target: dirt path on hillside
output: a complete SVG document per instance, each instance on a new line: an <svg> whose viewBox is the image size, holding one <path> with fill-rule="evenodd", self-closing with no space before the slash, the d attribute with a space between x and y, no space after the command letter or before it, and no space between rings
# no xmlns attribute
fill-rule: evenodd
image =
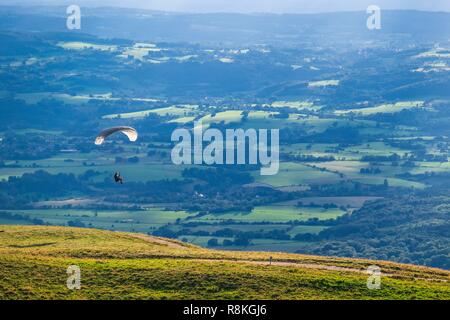
<svg viewBox="0 0 450 320"><path fill-rule="evenodd" d="M250 260L228 259L200 258L189 258L189 260L197 261L212 262L230 262L248 264L264 265L268 266L272 265L276 266L297 267L314 269L318 269L338 271L355 272L362 273L366 273L366 270L359 269L355 268L350 268L327 265L320 264L288 262L277 261L273 261L269 264L269 260ZM181 244L164 239L156 237L143 234L130 234L129 236L147 241L148 242L165 245L171 248L186 250L190 248Z"/></svg>
<svg viewBox="0 0 450 320"><path fill-rule="evenodd" d="M248 264L261 265L269 267L272 266L278 266L293 267L324 270L335 271L348 272L364 274L369 275L366 269L351 268L347 267L342 267L330 265L307 263L286 262L278 261L272 261L270 264L269 261L253 260L245 260L223 259L189 259L194 261L209 262L226 262ZM415 280L429 281L438 282L443 282L447 283L449 280L438 278L409 277L404 275L395 274L389 273L381 273L382 278L383 277L413 278Z"/></svg>
<svg viewBox="0 0 450 320"><path fill-rule="evenodd" d="M249 260L226 258L191 258L183 258L191 261L208 262L221 262L236 263L258 265L270 267L271 266L294 267L311 269L335 271L356 273L363 274L368 274L366 269L343 267L331 265L308 263L275 261L269 262L269 260ZM129 234L129 236L149 242L166 246L170 248L185 250L189 250L190 247L176 242L156 237L143 234ZM446 279L414 277L417 280L448 282ZM389 273L382 273L381 276L388 277L396 276L397 277L408 278L410 277ZM176 259L176 256L172 257Z"/></svg>
<svg viewBox="0 0 450 320"><path fill-rule="evenodd" d="M314 269L319 269L337 271L354 272L363 273L367 273L366 270L360 269L335 266L330 265L301 263L292 262L272 261L270 264L269 261L255 260L245 260L223 259L190 259L195 261L216 262L230 262L248 264L262 265L270 267L271 266L279 266L294 267ZM390 274L382 274L382 276L387 276Z"/></svg>
<svg viewBox="0 0 450 320"><path fill-rule="evenodd" d="M186 250L190 248L181 244L164 239L156 237L143 234L128 234L128 236L139 239L144 240L148 242L159 244L167 246L171 248L178 249Z"/></svg>

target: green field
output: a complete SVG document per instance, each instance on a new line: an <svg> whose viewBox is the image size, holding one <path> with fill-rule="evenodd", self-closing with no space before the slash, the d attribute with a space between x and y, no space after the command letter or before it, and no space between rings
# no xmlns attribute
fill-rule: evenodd
<svg viewBox="0 0 450 320"><path fill-rule="evenodd" d="M236 110L227 110L229 111L218 112L217 114L211 115L207 115L201 118L202 123L205 127L213 123L219 123L223 122L227 124L235 122L240 122L242 118L242 111Z"/></svg>
<svg viewBox="0 0 450 320"><path fill-rule="evenodd" d="M356 109L342 110L335 111L336 114L341 115L351 113L358 113L364 115L370 115L380 113L394 113L399 112L406 109L416 108L420 108L424 107L424 101L406 101L402 102L398 102L394 104L385 104L374 107Z"/></svg>
<svg viewBox="0 0 450 320"><path fill-rule="evenodd" d="M308 87L313 88L320 87L337 86L341 83L340 82L339 80L323 80L319 81L313 81L308 83Z"/></svg>
<svg viewBox="0 0 450 320"><path fill-rule="evenodd" d="M104 51L116 51L118 46L114 45L109 45L97 44L85 42L80 42L74 41L72 42L59 42L57 45L62 48L70 50L84 50L88 49Z"/></svg>
<svg viewBox="0 0 450 320"><path fill-rule="evenodd" d="M315 106L313 102L305 101L276 101L269 105L272 107L279 108L287 107L299 110L319 111L322 108L318 106Z"/></svg>
<svg viewBox="0 0 450 320"><path fill-rule="evenodd" d="M194 121L195 117L193 116L188 116L186 117L182 117L170 120L169 123L173 123L184 124Z"/></svg>
<svg viewBox="0 0 450 320"><path fill-rule="evenodd" d="M329 162L321 162L313 164L318 168L322 168L334 172L338 172L343 174L345 179L348 179L366 184L379 185L383 184L385 179L387 179L390 186L422 189L426 187L425 184L395 177L396 174L409 172L411 168L405 168L397 166L393 167L390 163L378 165L376 166L381 169L381 173L376 175L366 174L361 174L359 169L367 168L369 163L356 161L331 161Z"/></svg>
<svg viewBox="0 0 450 320"><path fill-rule="evenodd" d="M111 93L100 94L86 95L71 95L63 93L39 92L34 93L23 93L17 94L17 98L23 100L28 104L36 104L40 102L45 99L54 99L63 102L67 104L76 104L74 105L84 104L92 100L101 100L106 101L110 100L111 101L118 100L118 98L113 98Z"/></svg>
<svg viewBox="0 0 450 320"><path fill-rule="evenodd" d="M156 47L156 45L155 44L143 43L137 43L132 46L133 47L128 47L124 49L124 51L118 56L125 58L132 57L132 58L140 61L144 61L145 59L149 54L149 53L156 52L160 52L167 49L163 49Z"/></svg>
<svg viewBox="0 0 450 320"><path fill-rule="evenodd" d="M279 171L276 175L266 176L262 176L256 171L254 175L256 181L262 183L268 184L277 187L297 185L322 184L327 183L337 183L340 179L339 175L331 172L327 172L312 168L304 164L285 162L281 162Z"/></svg>
<svg viewBox="0 0 450 320"><path fill-rule="evenodd" d="M331 156L338 160L344 160L348 161L361 160L362 157L367 156L390 156L394 154L403 156L411 151L394 147L382 142L375 141L369 143L354 145L343 148L339 148L338 144L327 144L319 143L309 144L303 143L293 144L289 146L281 146L281 152L296 155L308 155L317 157L326 156Z"/></svg>
<svg viewBox="0 0 450 320"><path fill-rule="evenodd" d="M328 228L324 226L304 226L300 225L298 226L294 226L288 233L289 235L294 236L298 234L306 234L304 233L316 234Z"/></svg>
<svg viewBox="0 0 450 320"><path fill-rule="evenodd" d="M333 219L347 213L339 209L328 209L318 208L300 207L300 208L289 206L262 206L254 208L251 212L243 212L216 214L208 214L194 221L206 221L211 222L228 220L248 222L283 222L299 220L300 221L305 221L314 218L321 220Z"/></svg>
<svg viewBox="0 0 450 320"><path fill-rule="evenodd" d="M360 196L348 196L330 197L324 196L322 197L306 197L298 198L294 200L281 203L279 204L290 205L295 205L299 202L303 202L303 205L308 205L313 204L318 205L333 204L340 207L341 206L353 208L361 208L366 201L373 201L381 198L380 197Z"/></svg>
<svg viewBox="0 0 450 320"><path fill-rule="evenodd" d="M42 92L32 92L30 93L20 93L16 94L16 98L24 101L28 104L33 105L38 103L46 99L54 99L63 103L73 105L82 105L87 103L90 101L103 101L107 102L110 101L129 100L135 102L158 102L162 100L151 98L123 98L113 97L111 92L104 93L82 94L71 95L66 93Z"/></svg>
<svg viewBox="0 0 450 320"><path fill-rule="evenodd" d="M106 119L114 119L118 118L123 119L135 119L144 118L151 114L154 114L160 116L176 116L183 117L191 113L195 112L197 106L191 105L181 105L179 106L172 106L161 108L152 109L134 112L113 114L106 115L101 118Z"/></svg>
<svg viewBox="0 0 450 320"><path fill-rule="evenodd" d="M435 49L425 52L424 52L416 56L418 58L444 58L442 59L448 58L446 59L450 58L450 54L446 48L433 48Z"/></svg>
<svg viewBox="0 0 450 320"><path fill-rule="evenodd" d="M0 270L7 270L0 279L0 299L298 299L450 299L449 271L387 262L275 253L226 251L209 250L171 240L134 234L84 229L53 227L0 226ZM378 290L368 290L366 268L375 263L382 269L381 286ZM67 268L71 265L79 266L81 273L81 289L71 291L66 285L68 279ZM273 260L269 266L269 256Z"/></svg>
<svg viewBox="0 0 450 320"><path fill-rule="evenodd" d="M190 215L184 211L177 211L165 210L157 207L139 211L119 210L96 210L74 209L42 209L20 210L6 210L9 212L24 215L29 217L43 220L46 223L57 226L67 226L69 221L77 221L81 222L87 226L95 228L119 231L131 231L145 233L150 232L156 228L160 227L169 223L174 223L178 219L184 219ZM22 224L23 220L19 220L3 219L4 224ZM0 212L0 219L2 219L3 212Z"/></svg>
<svg viewBox="0 0 450 320"><path fill-rule="evenodd" d="M187 167L168 164L111 164L109 165L100 165L90 166L76 165L54 166L35 168L0 168L0 180L6 180L11 176L21 176L25 173L34 172L38 170L44 170L52 174L65 173L79 175L84 173L89 170L99 171L99 172L103 173L95 178L100 181L106 178L111 178L115 171L120 171L126 181L142 182L149 181L157 181L165 179L181 179L182 177L181 173Z"/></svg>

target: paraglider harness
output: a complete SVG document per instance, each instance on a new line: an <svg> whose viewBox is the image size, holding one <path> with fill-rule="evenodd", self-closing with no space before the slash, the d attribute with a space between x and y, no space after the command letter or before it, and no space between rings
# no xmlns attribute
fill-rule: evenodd
<svg viewBox="0 0 450 320"><path fill-rule="evenodd" d="M116 172L114 175L114 179L116 183L119 183L120 181L120 184L123 184L123 178L121 177L119 172Z"/></svg>

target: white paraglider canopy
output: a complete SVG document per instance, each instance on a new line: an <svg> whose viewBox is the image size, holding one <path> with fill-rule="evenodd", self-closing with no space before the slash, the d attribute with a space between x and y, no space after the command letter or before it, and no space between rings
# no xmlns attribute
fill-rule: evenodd
<svg viewBox="0 0 450 320"><path fill-rule="evenodd" d="M121 132L127 136L129 140L133 142L137 140L138 136L138 132L134 128L125 126L118 126L114 127L108 128L100 132L98 136L96 137L95 142L96 145L100 145L104 142L107 137L117 132Z"/></svg>

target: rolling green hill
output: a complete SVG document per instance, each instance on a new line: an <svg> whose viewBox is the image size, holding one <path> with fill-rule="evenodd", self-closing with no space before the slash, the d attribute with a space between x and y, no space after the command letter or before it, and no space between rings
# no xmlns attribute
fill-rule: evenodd
<svg viewBox="0 0 450 320"><path fill-rule="evenodd" d="M0 299L450 299L450 272L442 270L389 262L275 253L219 251L205 249L173 240L137 234L65 227L19 226L0 226ZM81 290L70 290L66 288L67 267L75 264L81 268ZM381 286L380 290L368 290L367 285L368 275L365 271L369 265L378 265L382 270Z"/></svg>

